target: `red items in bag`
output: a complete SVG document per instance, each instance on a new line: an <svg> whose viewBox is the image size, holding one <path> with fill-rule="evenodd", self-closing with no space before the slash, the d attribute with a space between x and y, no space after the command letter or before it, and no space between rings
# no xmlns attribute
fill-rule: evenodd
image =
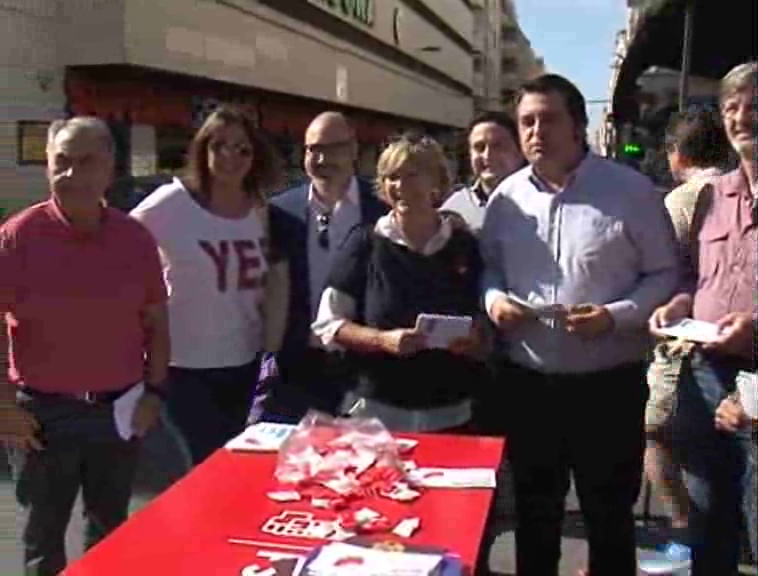
<svg viewBox="0 0 758 576"><path fill-rule="evenodd" d="M405 476L398 454L398 445L380 421L375 418L335 418L316 412L309 412L281 447L275 476L281 483L295 486L304 497L331 500L333 509L344 508L351 500L392 493Z"/></svg>

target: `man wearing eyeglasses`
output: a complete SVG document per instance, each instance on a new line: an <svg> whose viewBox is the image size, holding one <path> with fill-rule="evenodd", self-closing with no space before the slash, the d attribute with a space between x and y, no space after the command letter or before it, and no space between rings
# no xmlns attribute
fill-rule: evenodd
<svg viewBox="0 0 758 576"><path fill-rule="evenodd" d="M281 351L276 356L280 378L267 394L263 402L265 419L296 422L311 408L334 414L340 403L343 391L349 384L350 376L344 361L320 348L311 334L310 326L316 315L321 294L333 256L353 228L365 223L374 223L388 208L374 195L372 184L354 176L358 147L354 130L345 117L337 112L325 112L316 117L306 129L304 147L304 168L309 178L302 184L277 195L271 202L271 248L289 261L290 287L287 326Z"/></svg>
<svg viewBox="0 0 758 576"><path fill-rule="evenodd" d="M713 180L709 207L695 237L698 258L693 262L684 262L685 278L680 291L665 305L657 309L649 320L653 335L661 336L661 328L688 317L717 325L719 333L715 340L693 348L680 375L672 428L673 448L684 466L691 505L687 534L692 550L692 576L729 575L736 573L740 551L740 506L750 507L756 495L751 489L750 442L749 429L740 429L731 434L714 428L714 419L720 418L719 405L735 390L740 371L756 371L756 342L758 335L758 301L756 297L758 247L758 115L756 111L758 62L737 65L721 80L719 96L721 115L729 142L739 159L739 168ZM756 543L756 526L748 524L753 547Z"/></svg>

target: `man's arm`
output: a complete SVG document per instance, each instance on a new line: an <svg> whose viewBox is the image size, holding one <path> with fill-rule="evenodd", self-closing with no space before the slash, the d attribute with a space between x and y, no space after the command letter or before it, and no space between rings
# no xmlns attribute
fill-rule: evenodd
<svg viewBox="0 0 758 576"><path fill-rule="evenodd" d="M167 305L165 301L145 306L143 313L142 322L145 340L145 354L146 358L145 377L145 382L148 386L162 388L166 380L170 358L170 338Z"/></svg>
<svg viewBox="0 0 758 576"><path fill-rule="evenodd" d="M506 225L502 220L500 205L504 197L496 193L491 197L485 213L484 223L480 235L480 246L484 269L482 276L482 294L484 311L500 331L509 331L529 318L523 309L511 302L506 293L507 286L502 269L501 257L498 248L498 235L502 226Z"/></svg>
<svg viewBox="0 0 758 576"><path fill-rule="evenodd" d="M609 303L605 307L613 318L613 324L618 329L644 327L655 309L669 299L676 289L679 282L678 252L673 227L661 200L652 187L647 198L642 198L633 204L634 210L626 221L628 233L639 255L639 280L636 286L625 298Z"/></svg>
<svg viewBox="0 0 758 576"><path fill-rule="evenodd" d="M9 348L7 338L7 329L6 324L3 318L3 314L0 314L0 406L10 403L15 405L15 399L16 387L12 385L8 382L9 364Z"/></svg>
<svg viewBox="0 0 758 576"><path fill-rule="evenodd" d="M21 270L21 257L19 251L13 238L6 230L0 228L0 319L11 310L16 300L17 287Z"/></svg>
<svg viewBox="0 0 758 576"><path fill-rule="evenodd" d="M145 341L144 345L146 358L144 379L145 385L145 392L138 403L132 418L132 427L136 436L143 437L159 418L161 401L165 395L165 387L170 356L170 342L167 306L164 300L160 302L146 305L143 311L142 320Z"/></svg>
<svg viewBox="0 0 758 576"><path fill-rule="evenodd" d="M20 272L18 252L10 235L0 228L0 346L2 350L0 354L0 407L4 405L15 405L16 387L8 383L9 363L9 348L7 338L7 328L4 316L11 311L16 299L16 285L18 276Z"/></svg>

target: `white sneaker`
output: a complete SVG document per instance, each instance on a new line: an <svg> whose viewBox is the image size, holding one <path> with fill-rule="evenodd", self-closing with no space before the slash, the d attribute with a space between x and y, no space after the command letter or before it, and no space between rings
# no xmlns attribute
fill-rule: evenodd
<svg viewBox="0 0 758 576"><path fill-rule="evenodd" d="M687 576L690 574L691 560L691 550L688 546L675 542L670 542L655 551L645 552L640 553L639 558L639 567L642 572L650 576L664 575L673 576Z"/></svg>

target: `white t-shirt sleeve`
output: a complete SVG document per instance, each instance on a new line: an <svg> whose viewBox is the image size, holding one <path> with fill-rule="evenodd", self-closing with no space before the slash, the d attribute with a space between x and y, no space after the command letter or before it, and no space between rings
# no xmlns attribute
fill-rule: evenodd
<svg viewBox="0 0 758 576"><path fill-rule="evenodd" d="M328 286L322 294L316 319L311 326L313 333L328 351L343 350L335 341L336 334L343 325L355 317L357 305L354 299L350 295Z"/></svg>

